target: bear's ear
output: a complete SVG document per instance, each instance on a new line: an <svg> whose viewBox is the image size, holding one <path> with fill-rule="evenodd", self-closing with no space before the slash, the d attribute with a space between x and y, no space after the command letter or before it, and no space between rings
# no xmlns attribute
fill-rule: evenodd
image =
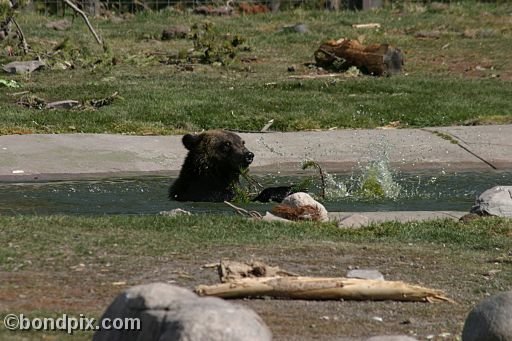
<svg viewBox="0 0 512 341"><path fill-rule="evenodd" d="M182 141L182 142L186 149L191 150L193 150L199 143L201 139L201 135L197 135L187 134L183 136Z"/></svg>

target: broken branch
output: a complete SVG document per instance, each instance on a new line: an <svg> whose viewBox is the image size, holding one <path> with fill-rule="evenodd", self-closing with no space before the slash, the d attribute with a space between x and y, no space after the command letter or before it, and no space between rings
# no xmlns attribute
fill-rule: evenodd
<svg viewBox="0 0 512 341"><path fill-rule="evenodd" d="M227 201L224 201L224 203L234 209L236 212L237 213L243 216L247 216L253 218L261 219L262 217L262 216L259 212L255 211L248 211L242 208L238 207L231 203Z"/></svg>
<svg viewBox="0 0 512 341"><path fill-rule="evenodd" d="M14 17L10 17L10 19L14 25L15 25L19 35L20 40L24 54L28 54L28 45L25 38L24 34L20 26L17 22Z"/></svg>
<svg viewBox="0 0 512 341"><path fill-rule="evenodd" d="M83 18L90 31L91 32L98 43L99 44L103 46L103 43L101 39L92 26L85 13L77 7L74 3L69 0L62 0Z"/></svg>

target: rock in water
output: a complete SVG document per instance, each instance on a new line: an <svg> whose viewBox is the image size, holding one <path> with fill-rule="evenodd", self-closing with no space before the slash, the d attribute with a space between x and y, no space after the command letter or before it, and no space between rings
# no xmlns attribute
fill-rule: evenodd
<svg viewBox="0 0 512 341"><path fill-rule="evenodd" d="M512 341L512 291L508 291L490 297L484 300L474 307L468 316L465 322L462 334L462 341Z"/></svg>
<svg viewBox="0 0 512 341"><path fill-rule="evenodd" d="M512 217L512 186L496 186L483 192L477 199L474 206L470 210L471 213L475 213L481 215L488 215L502 217Z"/></svg>
<svg viewBox="0 0 512 341"><path fill-rule="evenodd" d="M140 318L140 330L100 330L95 333L92 341L177 341L181 340L194 341L208 340L212 341L231 340L265 341L273 339L268 328L257 314L251 310L240 305L233 304L221 299L212 297L202 298L186 289L163 283L151 283L130 288L116 297L103 315L102 320L108 318L112 320L118 318Z"/></svg>
<svg viewBox="0 0 512 341"><path fill-rule="evenodd" d="M305 220L320 221L324 222L329 220L328 213L324 206L313 198L308 194L303 192L298 192L288 196L278 205L273 208L271 213L285 219L294 220Z"/></svg>

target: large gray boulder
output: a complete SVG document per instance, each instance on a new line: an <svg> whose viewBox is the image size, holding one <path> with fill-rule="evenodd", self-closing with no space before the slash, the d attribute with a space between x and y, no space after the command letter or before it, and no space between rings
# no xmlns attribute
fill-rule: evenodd
<svg viewBox="0 0 512 341"><path fill-rule="evenodd" d="M474 307L468 316L465 322L462 334L462 341L512 341L512 291L508 291L490 297L484 300Z"/></svg>
<svg viewBox="0 0 512 341"><path fill-rule="evenodd" d="M512 217L512 186L496 186L483 192L477 199L474 206L471 209L470 213L475 213L481 215L489 215L501 217Z"/></svg>
<svg viewBox="0 0 512 341"><path fill-rule="evenodd" d="M271 332L258 315L251 310L240 305L230 303L218 298L209 297L203 298L186 289L163 283L154 283L132 287L118 295L105 312L101 319L132 318L139 318L141 322L141 329L137 331L113 330L100 330L95 333L92 341L174 341L227 340L235 341L250 340L259 340L264 341L272 339Z"/></svg>

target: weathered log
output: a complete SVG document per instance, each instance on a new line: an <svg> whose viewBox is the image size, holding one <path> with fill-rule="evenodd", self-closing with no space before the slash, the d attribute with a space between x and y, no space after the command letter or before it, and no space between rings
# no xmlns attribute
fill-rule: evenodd
<svg viewBox="0 0 512 341"><path fill-rule="evenodd" d="M386 300L428 302L453 302L441 291L413 285L398 281L388 281L351 278L325 278L303 277L263 277L259 278L247 278L229 281L229 282L210 286L200 285L196 287L195 292L201 296L214 296L224 298L241 298L270 296L268 297L311 300Z"/></svg>
<svg viewBox="0 0 512 341"><path fill-rule="evenodd" d="M364 73L378 76L395 74L400 73L404 62L404 57L400 49L393 47L388 44L376 44L365 46L360 43L356 40L345 39L341 39L337 41L332 41L322 44L314 53L315 60L317 65L326 68L344 71L353 66L357 67Z"/></svg>

